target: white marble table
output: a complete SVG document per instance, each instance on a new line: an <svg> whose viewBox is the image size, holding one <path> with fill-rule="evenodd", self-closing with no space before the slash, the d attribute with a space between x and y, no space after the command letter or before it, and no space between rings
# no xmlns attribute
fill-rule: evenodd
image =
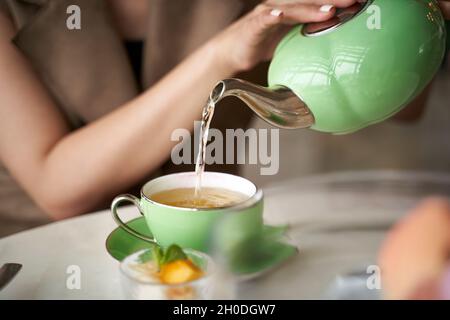
<svg viewBox="0 0 450 320"><path fill-rule="evenodd" d="M364 270L369 265L376 263L376 253L387 229L420 199L427 195L438 194L450 196L450 175L435 173L407 173L380 171L376 172L344 173L319 176L284 182L265 189L265 221L270 224L290 224L288 235L291 242L299 246L300 252L297 256L265 276L239 285L239 297L251 299L300 299L321 298L337 275L358 270ZM105 249L105 238L116 227L108 210L55 223L0 239L0 265L7 262L23 263L23 269L17 276L0 294L0 299L123 299L118 276L118 262L109 256ZM67 268L72 265L79 266L81 271L81 289L67 290ZM135 209L129 207L123 209L125 218L136 216Z"/></svg>

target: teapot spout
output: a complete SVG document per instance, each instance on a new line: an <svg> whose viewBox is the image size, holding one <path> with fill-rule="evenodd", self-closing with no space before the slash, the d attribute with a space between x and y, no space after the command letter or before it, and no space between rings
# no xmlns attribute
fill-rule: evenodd
<svg viewBox="0 0 450 320"><path fill-rule="evenodd" d="M314 123L314 116L307 106L293 91L286 87L282 86L277 86L269 88L264 87L239 79L226 79L219 82L215 87L211 93L210 98L215 103L228 96L235 96L241 100L261 118L270 124L280 128L287 129L310 128Z"/></svg>

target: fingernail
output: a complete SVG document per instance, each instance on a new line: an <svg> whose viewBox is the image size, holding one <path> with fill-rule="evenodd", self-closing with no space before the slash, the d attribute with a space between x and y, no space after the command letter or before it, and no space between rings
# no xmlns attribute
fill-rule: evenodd
<svg viewBox="0 0 450 320"><path fill-rule="evenodd" d="M331 11L334 7L333 5L324 5L322 6L321 6L319 10L322 12L325 12L326 13Z"/></svg>
<svg viewBox="0 0 450 320"><path fill-rule="evenodd" d="M277 9L273 9L272 11L271 9L270 15L278 17L282 15L283 12L281 10Z"/></svg>

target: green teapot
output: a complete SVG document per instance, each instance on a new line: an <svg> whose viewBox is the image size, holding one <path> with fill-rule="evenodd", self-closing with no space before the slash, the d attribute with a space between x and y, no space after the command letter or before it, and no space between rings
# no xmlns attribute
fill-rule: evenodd
<svg viewBox="0 0 450 320"><path fill-rule="evenodd" d="M446 24L436 0L368 0L356 4L348 8L338 10L334 18L325 22L300 25L293 28L278 45L269 69L268 79L269 87L263 87L238 79L226 79L218 83L211 94L210 99L216 102L227 96L237 96L262 118L271 124L281 128L309 128L323 132L337 134L353 132L386 119L398 112L422 92L438 70L443 60L446 46Z"/></svg>

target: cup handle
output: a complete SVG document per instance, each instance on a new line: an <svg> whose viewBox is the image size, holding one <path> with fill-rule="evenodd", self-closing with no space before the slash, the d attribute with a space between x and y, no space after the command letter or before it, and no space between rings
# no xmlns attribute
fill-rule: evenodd
<svg viewBox="0 0 450 320"><path fill-rule="evenodd" d="M113 218L118 225L127 232L136 237L142 240L152 243L156 244L155 239L147 236L135 230L122 221L117 212L119 205L123 202L129 202L138 208L139 212L143 215L141 208L139 199L132 195L128 194L124 194L118 196L113 199L111 206L111 210Z"/></svg>

